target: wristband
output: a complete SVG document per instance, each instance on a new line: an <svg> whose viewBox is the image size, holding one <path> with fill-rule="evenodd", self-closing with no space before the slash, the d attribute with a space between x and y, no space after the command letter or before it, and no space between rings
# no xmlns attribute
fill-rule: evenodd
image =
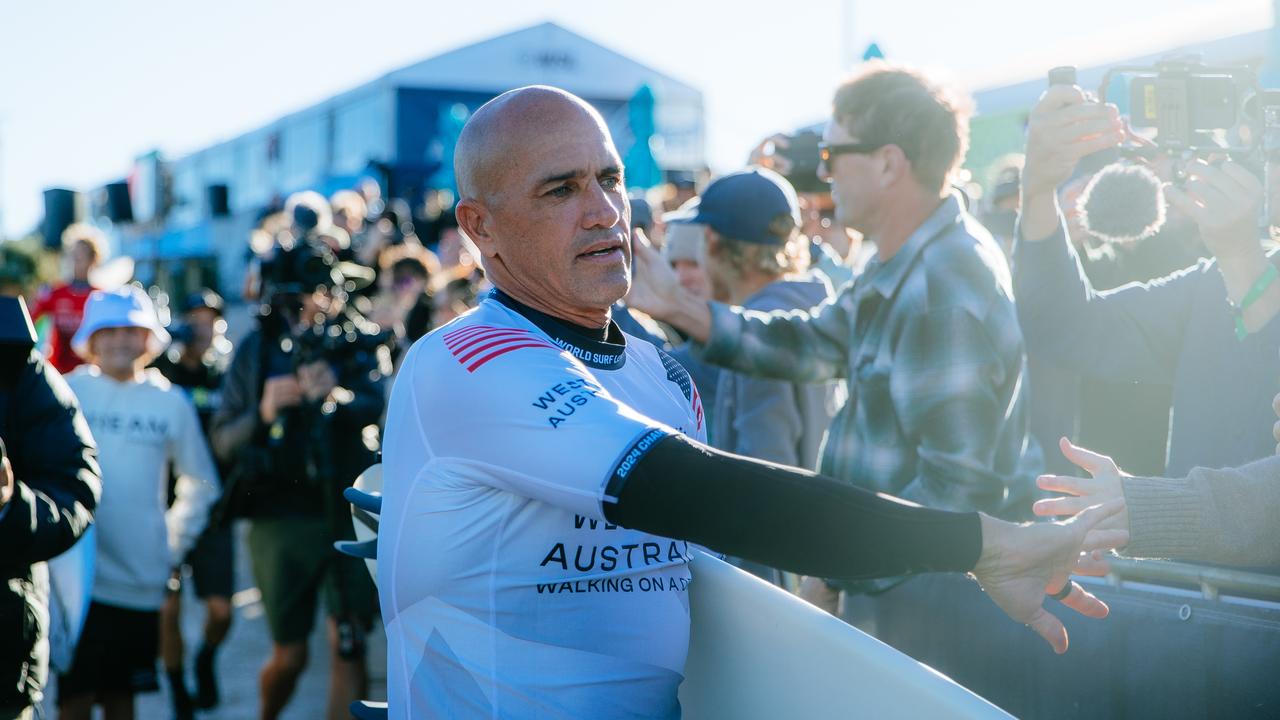
<svg viewBox="0 0 1280 720"><path fill-rule="evenodd" d="M1244 322L1243 313L1262 296L1276 278L1280 276L1280 272L1274 264L1268 263L1268 268L1249 289L1239 304L1228 301L1235 314L1235 326L1236 336L1239 341L1244 341L1249 334Z"/></svg>

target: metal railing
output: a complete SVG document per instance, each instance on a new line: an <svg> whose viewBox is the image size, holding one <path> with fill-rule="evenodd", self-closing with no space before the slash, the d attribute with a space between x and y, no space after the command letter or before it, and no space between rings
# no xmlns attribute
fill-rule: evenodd
<svg viewBox="0 0 1280 720"><path fill-rule="evenodd" d="M1115 557L1110 559L1111 572L1104 580L1107 584L1118 588L1134 582L1197 588L1205 599L1216 600L1221 594L1240 595L1263 600L1280 602L1280 576L1245 570L1204 565L1156 560L1141 560Z"/></svg>

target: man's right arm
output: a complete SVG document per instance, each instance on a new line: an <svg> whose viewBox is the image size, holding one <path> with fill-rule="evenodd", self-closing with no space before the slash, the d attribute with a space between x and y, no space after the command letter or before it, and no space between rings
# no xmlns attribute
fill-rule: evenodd
<svg viewBox="0 0 1280 720"><path fill-rule="evenodd" d="M255 333L246 337L237 349L221 385L222 403L211 420L209 433L211 449L218 460L225 463L234 463L239 452L250 443L260 421L260 400L258 396L259 348L261 337Z"/></svg>
<svg viewBox="0 0 1280 720"><path fill-rule="evenodd" d="M849 315L852 297L847 289L834 299L810 310L759 312L700 299L683 288L667 263L641 236L633 243L635 272L627 304L659 320L667 322L689 335L699 346L695 353L699 358L711 363L756 376L811 383L842 378L847 372L847 354L852 325Z"/></svg>
<svg viewBox="0 0 1280 720"><path fill-rule="evenodd" d="M1191 295L1186 284L1196 282L1196 268L1145 284L1132 284L1104 294L1093 290L1070 243L1057 199L1057 188L1069 178L1079 160L1089 154L1117 145L1123 136L1115 108L1088 102L1077 87L1055 86L1046 91L1032 113L1028 129L1026 166L1022 179L1022 199L1014 257L1014 288L1019 318L1030 354L1053 358L1055 364L1100 377L1122 380L1170 381L1190 306Z"/></svg>
<svg viewBox="0 0 1280 720"><path fill-rule="evenodd" d="M71 391L61 377L37 353L33 353L9 400L7 430L7 447L15 481L12 495L0 514L0 547L5 548L0 565L7 569L18 568L55 557L73 545L91 524L101 491L101 474L92 437Z"/></svg>
<svg viewBox="0 0 1280 720"><path fill-rule="evenodd" d="M401 466L404 459L431 455L436 472L475 482L577 513L661 536L691 540L715 550L805 574L833 577L866 577L928 571L973 571L993 599L1015 619L1032 626L1061 653L1067 644L1063 626L1042 608L1044 593L1064 586L1089 529L1107 515L1095 513L1069 526L1043 524L1021 527L976 514L933 510L865 491L806 471L730 455L690 439L613 398L589 370L549 343L519 347L476 365L464 366L465 338L448 347L442 340L417 345L410 353L395 388L387 425L389 466ZM1105 614L1105 606L1076 587L1067 604L1095 617ZM440 406L459 408L462 415L441 416ZM1100 534L1096 542L1116 540Z"/></svg>

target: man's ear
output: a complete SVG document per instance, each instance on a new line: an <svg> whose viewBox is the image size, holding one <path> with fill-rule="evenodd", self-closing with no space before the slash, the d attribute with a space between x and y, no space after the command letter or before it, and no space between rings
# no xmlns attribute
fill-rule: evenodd
<svg viewBox="0 0 1280 720"><path fill-rule="evenodd" d="M458 203L455 209L455 215L460 229L465 236L471 239L484 257L497 257L497 245L489 231L490 215L486 208L478 201L471 199L467 199Z"/></svg>
<svg viewBox="0 0 1280 720"><path fill-rule="evenodd" d="M903 150L897 145L891 144L885 146L880 154L881 164L881 181L882 187L889 187L899 182L905 177L910 177L912 172L910 160L906 156Z"/></svg>

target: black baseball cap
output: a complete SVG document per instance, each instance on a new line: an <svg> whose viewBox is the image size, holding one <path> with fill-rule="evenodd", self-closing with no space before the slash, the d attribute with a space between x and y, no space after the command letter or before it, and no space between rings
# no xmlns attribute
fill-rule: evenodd
<svg viewBox="0 0 1280 720"><path fill-rule="evenodd" d="M209 288L202 288L184 297L180 312L186 314L201 308L206 308L214 311L221 317L224 313L224 300L218 293Z"/></svg>

